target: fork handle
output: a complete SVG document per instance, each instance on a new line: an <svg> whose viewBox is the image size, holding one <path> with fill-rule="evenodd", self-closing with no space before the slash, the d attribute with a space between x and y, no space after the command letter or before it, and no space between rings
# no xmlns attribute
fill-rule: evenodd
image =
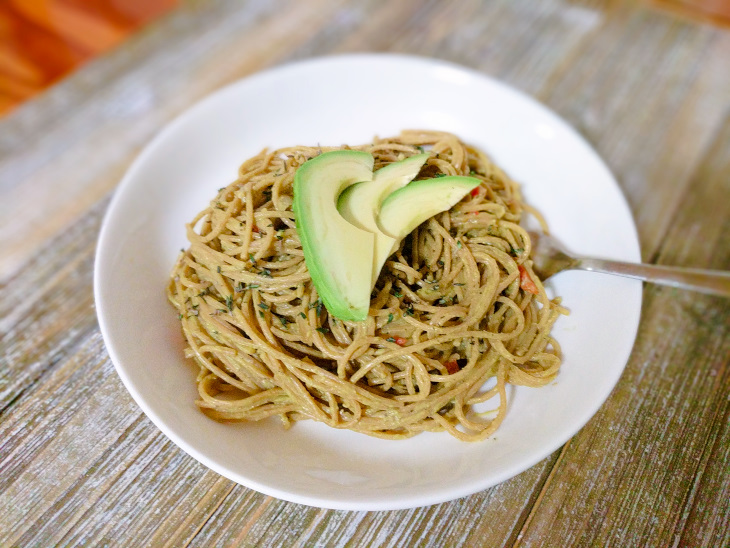
<svg viewBox="0 0 730 548"><path fill-rule="evenodd" d="M659 284L711 294L730 297L730 272L686 268L660 265L640 264L609 260L588 258L583 258L578 260L574 268L591 271L613 274Z"/></svg>

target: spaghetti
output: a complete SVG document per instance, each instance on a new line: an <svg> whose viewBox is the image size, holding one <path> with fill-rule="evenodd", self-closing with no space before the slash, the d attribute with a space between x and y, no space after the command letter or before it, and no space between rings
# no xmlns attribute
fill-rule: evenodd
<svg viewBox="0 0 730 548"><path fill-rule="evenodd" d="M375 169L426 150L431 154L418 179L450 175L469 175L481 179L481 185L449 211L433 217L414 230L385 265L373 291L368 318L363 322L344 322L329 315L318 296L306 268L292 209L292 188L295 170L309 159L334 148L302 146L262 152L241 165L237 180L219 191L214 200L187 225L188 249L182 252L174 268L168 288L169 299L177 309L187 343L186 356L198 363L198 407L211 418L222 421L254 421L277 415L287 427L295 420L309 419L383 438L406 438L424 431L446 431L461 440L474 441L489 438L506 416L506 384L537 387L554 380L560 367L560 346L549 334L554 321L565 309L549 298L531 267L529 234L519 225L524 212L536 213L522 202L519 186L480 151L443 132L405 131L398 138L376 139L370 144L351 148L370 152L375 157ZM473 406L487 402L491 412L476 413Z"/></svg>

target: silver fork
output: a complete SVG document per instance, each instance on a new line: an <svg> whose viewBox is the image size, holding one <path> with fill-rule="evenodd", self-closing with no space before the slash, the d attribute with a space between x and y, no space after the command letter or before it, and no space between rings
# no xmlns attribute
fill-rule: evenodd
<svg viewBox="0 0 730 548"><path fill-rule="evenodd" d="M540 278L544 280L564 270L575 269L613 274L659 284L711 294L730 297L730 272L696 269L659 265L629 263L620 261L574 256L567 252L556 239L546 234L531 232L529 234L532 241L532 249L533 269Z"/></svg>

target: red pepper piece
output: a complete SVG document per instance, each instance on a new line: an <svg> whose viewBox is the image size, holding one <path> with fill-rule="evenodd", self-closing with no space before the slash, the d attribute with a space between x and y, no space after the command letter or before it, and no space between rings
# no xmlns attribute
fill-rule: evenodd
<svg viewBox="0 0 730 548"><path fill-rule="evenodd" d="M459 371L459 367L457 361L458 360L452 360L445 363L444 364L449 374L453 374L458 372Z"/></svg>
<svg viewBox="0 0 730 548"><path fill-rule="evenodd" d="M521 265L519 265L520 279L520 287L525 291L537 295L539 291L536 285L531 278L527 270Z"/></svg>

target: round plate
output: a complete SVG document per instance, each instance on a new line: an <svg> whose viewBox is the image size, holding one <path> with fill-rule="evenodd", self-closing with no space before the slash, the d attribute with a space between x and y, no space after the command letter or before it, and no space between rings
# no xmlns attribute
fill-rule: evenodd
<svg viewBox="0 0 730 548"><path fill-rule="evenodd" d="M350 55L310 60L259 73L220 90L179 117L148 145L120 183L102 226L95 266L95 297L102 334L120 378L147 416L180 448L216 472L250 488L289 501L328 508L358 510L398 509L433 504L472 494L503 481L531 467L561 446L594 415L614 387L630 354L639 322L642 285L637 281L583 272L565 272L548 283L549 292L561 296L571 315L560 319L552 331L564 350L564 362L556 383L539 389L510 388L508 416L493 438L480 443L461 443L445 433L426 433L404 441L382 440L304 420L285 432L277 419L245 424L218 424L196 409L195 365L183 357L184 345L176 312L166 300L166 281L180 249L187 246L184 226L221 188L235 178L239 164L262 149L304 144L359 144L409 128L446 130L481 148L522 185L527 201L543 212L553 233L575 252L639 262L640 256L637 235L629 209L612 175L590 146L560 118L525 95L473 71L440 61L392 55Z"/></svg>

